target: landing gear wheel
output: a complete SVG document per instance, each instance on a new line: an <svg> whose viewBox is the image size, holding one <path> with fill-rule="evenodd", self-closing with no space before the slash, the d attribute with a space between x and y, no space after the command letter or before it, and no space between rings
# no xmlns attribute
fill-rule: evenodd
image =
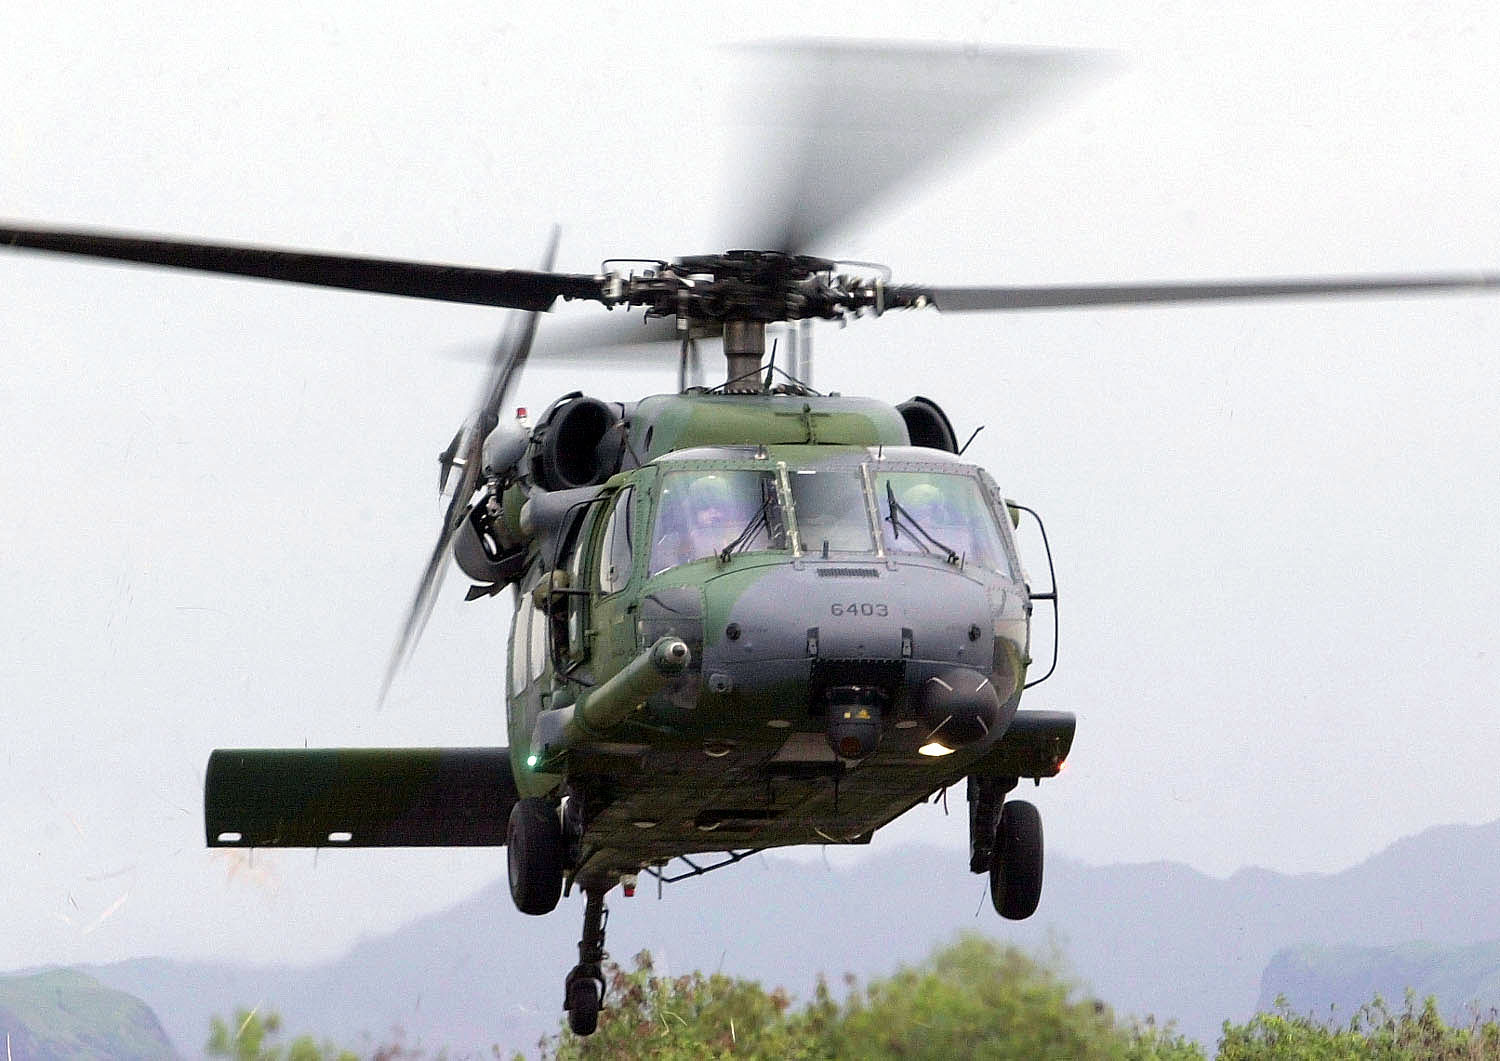
<svg viewBox="0 0 1500 1061"><path fill-rule="evenodd" d="M1023 920L1034 914L1039 902L1043 880L1043 835L1040 814L1035 806L1026 801L1008 801L1003 804L990 863L990 888L993 905L1001 916L1010 920Z"/></svg>
<svg viewBox="0 0 1500 1061"><path fill-rule="evenodd" d="M604 903L604 894L612 881L601 886L598 881L584 886L585 904L583 933L578 945L579 962L569 973L565 981L565 1005L570 1030L577 1036L589 1036L596 1030L606 986L601 970L605 955L604 947L608 913Z"/></svg>
<svg viewBox="0 0 1500 1061"><path fill-rule="evenodd" d="M576 1036L590 1036L596 1031L604 990L604 983L597 969L590 969L580 966L569 976L565 990L565 1008L567 1012L569 1028Z"/></svg>
<svg viewBox="0 0 1500 1061"><path fill-rule="evenodd" d="M563 842L557 811L548 800L537 798L523 798L515 804L510 815L507 836L507 856L510 891L515 905L521 912L532 915L547 914L556 907L561 897L563 870Z"/></svg>

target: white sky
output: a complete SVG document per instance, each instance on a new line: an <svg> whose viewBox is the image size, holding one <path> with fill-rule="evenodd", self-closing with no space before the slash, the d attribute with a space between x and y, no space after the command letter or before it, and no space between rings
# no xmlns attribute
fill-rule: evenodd
<svg viewBox="0 0 1500 1061"><path fill-rule="evenodd" d="M502 743L504 602L465 603L456 577L384 711L373 707L386 657L437 527L435 459L472 399L480 369L441 356L498 331L496 311L8 254L0 257L0 705L6 738L0 828L8 853L0 952L8 966L158 953L310 959L462 897L504 872L500 851L259 853L250 867L202 849L201 771L213 746ZM1500 298L1450 297L1005 316L897 315L819 334L818 385L897 401L921 392L944 404L961 435L987 424L970 453L1049 522L1063 593L1062 667L1025 705L1077 711L1081 724L1069 770L1038 792L1052 849L1093 862L1176 859L1220 875L1249 864L1293 871L1336 870L1421 827L1500 816L1494 707L1500 687L1500 492L1492 351L1500 346ZM532 266L554 219L565 227L559 268L590 272L602 257L709 251L724 177L712 41L849 34L847 5L757 4L732 16L634 4L590 6L545 19L474 4L255 10L179 2L117 9L8 7L0 92L0 216L502 266ZM824 251L890 263L899 282L1090 282L1500 267L1500 14L1488 3L1217 4L860 5L858 35L1110 48L1127 60L1117 72L1020 134L976 153ZM523 382L519 401L534 408L573 388L625 401L672 385L668 365L637 373L537 368ZM962 794L952 817L921 810L876 841L941 843L964 873Z"/></svg>

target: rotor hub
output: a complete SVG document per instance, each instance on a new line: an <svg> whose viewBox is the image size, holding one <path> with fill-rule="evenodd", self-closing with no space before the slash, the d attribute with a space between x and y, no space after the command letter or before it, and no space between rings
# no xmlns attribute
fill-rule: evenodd
<svg viewBox="0 0 1500 1061"><path fill-rule="evenodd" d="M648 315L675 316L696 325L742 321L768 323L816 318L841 319L871 308L878 313L885 308L882 281L836 274L839 263L829 259L771 251L733 250L719 254L686 256L623 279L610 301L645 307Z"/></svg>

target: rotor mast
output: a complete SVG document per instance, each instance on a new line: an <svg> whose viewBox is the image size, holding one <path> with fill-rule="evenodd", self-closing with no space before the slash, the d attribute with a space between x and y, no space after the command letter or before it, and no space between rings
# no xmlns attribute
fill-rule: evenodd
<svg viewBox="0 0 1500 1061"><path fill-rule="evenodd" d="M765 388L760 372L765 352L765 322L756 320L730 320L724 322L723 345L727 371L725 390L729 393L759 393Z"/></svg>

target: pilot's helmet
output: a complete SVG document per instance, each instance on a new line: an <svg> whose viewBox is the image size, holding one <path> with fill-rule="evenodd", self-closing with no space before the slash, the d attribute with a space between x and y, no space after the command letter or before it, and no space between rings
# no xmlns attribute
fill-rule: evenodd
<svg viewBox="0 0 1500 1061"><path fill-rule="evenodd" d="M709 475L698 478L691 484L688 493L692 509L701 522L712 515L720 517L728 513L731 503L731 492L725 479L719 476Z"/></svg>
<svg viewBox="0 0 1500 1061"><path fill-rule="evenodd" d="M900 500L901 506L914 514L919 513L930 513L936 511L943 503L942 491L933 483L919 483L907 488L902 494Z"/></svg>

